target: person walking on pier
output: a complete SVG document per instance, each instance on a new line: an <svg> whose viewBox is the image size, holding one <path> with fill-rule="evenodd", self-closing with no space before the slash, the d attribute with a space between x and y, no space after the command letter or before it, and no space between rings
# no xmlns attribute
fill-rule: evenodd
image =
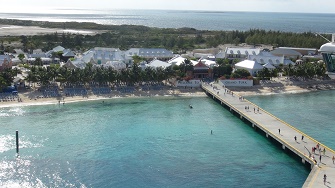
<svg viewBox="0 0 335 188"><path fill-rule="evenodd" d="M303 142L304 136L304 135L302 135L301 139Z"/></svg>
<svg viewBox="0 0 335 188"><path fill-rule="evenodd" d="M320 153L319 160L320 158L320 162L321 164L322 155Z"/></svg>
<svg viewBox="0 0 335 188"><path fill-rule="evenodd" d="M280 135L280 130L281 132L280 128L278 130Z"/></svg>
<svg viewBox="0 0 335 188"><path fill-rule="evenodd" d="M334 164L335 158L335 156L332 157L333 164Z"/></svg>
<svg viewBox="0 0 335 188"><path fill-rule="evenodd" d="M326 180L327 176L325 173L323 179L324 180L324 184L326 184Z"/></svg>
<svg viewBox="0 0 335 188"><path fill-rule="evenodd" d="M297 137L295 135L294 137L295 141L297 141Z"/></svg>

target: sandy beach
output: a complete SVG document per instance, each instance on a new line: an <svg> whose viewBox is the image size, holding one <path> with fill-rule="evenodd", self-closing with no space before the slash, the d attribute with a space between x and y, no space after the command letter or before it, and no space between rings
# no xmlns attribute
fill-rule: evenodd
<svg viewBox="0 0 335 188"><path fill-rule="evenodd" d="M45 34L62 33L82 34L87 35L95 35L101 33L106 31L98 30L75 30L71 29L53 28L45 28L34 26L25 26L7 25L0 25L0 36L19 36L24 35L28 36Z"/></svg>
<svg viewBox="0 0 335 188"><path fill-rule="evenodd" d="M136 90L132 93L122 93L113 90L110 94L100 95L95 95L89 91L87 96L83 97L84 96L66 96L61 93L63 95L60 97L46 98L41 97L42 93L34 89L19 92L19 98L23 101L21 102L16 101L2 102L0 103L0 107L7 107L22 106L37 105L60 104L62 105L68 103L88 101L97 100L102 100L120 98L128 98L151 97L205 97L206 95L201 88L192 88L194 89L187 88L165 87L161 90L156 90L144 91ZM277 78L267 81L261 81L259 85L255 85L251 87L230 87L228 88L236 94L242 96L262 95L285 94L290 94L306 92L311 92L321 90L328 90L335 89L335 80L311 80L305 81L293 80L289 80L286 78Z"/></svg>
<svg viewBox="0 0 335 188"><path fill-rule="evenodd" d="M35 90L32 90L21 92L20 91L18 95L22 102L18 102L17 100L13 101L1 102L0 107L7 107L24 106L39 105L60 104L62 105L68 103L88 101L99 100L115 99L120 98L136 98L143 97L141 98L154 97L204 97L207 95L199 88L188 89L180 88L167 88L167 87L162 90L158 90L142 91L136 90L132 93L122 93L113 90L110 94L100 95L89 94L86 96L67 96L63 95L60 97L42 98L42 93Z"/></svg>
<svg viewBox="0 0 335 188"><path fill-rule="evenodd" d="M260 85L255 85L251 87L230 87L229 89L233 91L235 93L242 96L261 95L285 94L290 94L307 92L311 92L321 90L328 90L335 89L335 80L319 80L315 79L311 80L307 80L287 79L286 77L283 77L279 78L274 78L271 80L264 81L260 81Z"/></svg>

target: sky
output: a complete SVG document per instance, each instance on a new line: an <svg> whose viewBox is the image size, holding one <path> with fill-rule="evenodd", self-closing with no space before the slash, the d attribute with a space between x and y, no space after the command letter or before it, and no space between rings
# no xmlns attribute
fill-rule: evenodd
<svg viewBox="0 0 335 188"><path fill-rule="evenodd" d="M50 12L50 9L106 9L110 10L115 9L152 9L175 10L196 10L219 11L241 11L264 12L288 12L311 13L335 13L335 7L334 9L335 1L333 0L95 0L97 1L91 0L11 0L1 3L0 12L30 12L37 13Z"/></svg>

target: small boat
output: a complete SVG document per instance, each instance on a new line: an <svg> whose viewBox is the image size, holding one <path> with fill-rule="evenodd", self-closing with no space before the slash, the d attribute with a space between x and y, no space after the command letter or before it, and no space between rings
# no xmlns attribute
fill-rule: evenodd
<svg viewBox="0 0 335 188"><path fill-rule="evenodd" d="M192 109L194 107L191 105L188 106Z"/></svg>

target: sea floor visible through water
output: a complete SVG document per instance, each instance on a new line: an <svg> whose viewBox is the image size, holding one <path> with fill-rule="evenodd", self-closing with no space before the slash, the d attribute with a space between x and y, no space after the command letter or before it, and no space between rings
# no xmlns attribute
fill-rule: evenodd
<svg viewBox="0 0 335 188"><path fill-rule="evenodd" d="M163 97L161 98L115 99L100 101L92 101L59 105L31 106L0 109L0 167L0 186L53 187L229 187L301 187L310 172L299 162L285 153L279 148L209 98L205 97ZM15 130L19 130L20 142L20 158L15 158ZM193 108L188 108L191 103Z"/></svg>

